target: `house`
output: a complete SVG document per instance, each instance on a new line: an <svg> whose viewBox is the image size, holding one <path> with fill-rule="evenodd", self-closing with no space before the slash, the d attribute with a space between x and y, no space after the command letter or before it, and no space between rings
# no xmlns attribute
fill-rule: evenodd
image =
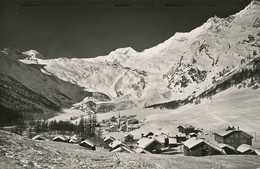
<svg viewBox="0 0 260 169"><path fill-rule="evenodd" d="M67 140L65 137L61 136L57 136L55 137L51 140L58 142L66 142Z"/></svg>
<svg viewBox="0 0 260 169"><path fill-rule="evenodd" d="M111 132L117 132L118 131L118 127L120 127L116 124L112 124L109 128L108 131Z"/></svg>
<svg viewBox="0 0 260 169"><path fill-rule="evenodd" d="M45 140L45 138L44 137L40 135L36 135L36 136L31 139L34 140Z"/></svg>
<svg viewBox="0 0 260 169"><path fill-rule="evenodd" d="M140 128L140 126L138 125L127 125L127 132L129 132Z"/></svg>
<svg viewBox="0 0 260 169"><path fill-rule="evenodd" d="M120 131L126 132L127 130L127 125L126 124L122 124L120 127Z"/></svg>
<svg viewBox="0 0 260 169"><path fill-rule="evenodd" d="M178 147L179 143L178 145L177 140L175 137L169 137L168 140L168 146L172 148L174 147Z"/></svg>
<svg viewBox="0 0 260 169"><path fill-rule="evenodd" d="M134 140L134 136L132 134L129 134L125 135L124 139L125 137L125 142L133 142Z"/></svg>
<svg viewBox="0 0 260 169"><path fill-rule="evenodd" d="M115 139L116 138L109 136L111 137L108 137L104 138L104 148L106 149L110 149L110 148L109 144L113 142Z"/></svg>
<svg viewBox="0 0 260 169"><path fill-rule="evenodd" d="M237 153L235 149L236 148L234 148L231 146L223 143L219 143L218 146L223 149L226 153L226 154L230 155L235 154Z"/></svg>
<svg viewBox="0 0 260 169"><path fill-rule="evenodd" d="M140 121L134 118L131 119L128 119L127 122L127 124L138 124L139 122Z"/></svg>
<svg viewBox="0 0 260 169"><path fill-rule="evenodd" d="M240 145L245 144L252 145L252 142L253 136L241 130L238 129L240 128L232 128L228 127L226 130L222 130L218 132L214 132L213 134L215 135L215 139L217 142L227 144L235 148L236 150Z"/></svg>
<svg viewBox="0 0 260 169"><path fill-rule="evenodd" d="M85 141L81 141L79 145L87 148L91 150L96 150L96 145L92 142L89 140L83 140Z"/></svg>
<svg viewBox="0 0 260 169"><path fill-rule="evenodd" d="M183 142L184 148L184 155L189 156L200 156L217 155L226 154L224 150L219 147L215 144L211 143L211 142L196 138L193 137L187 140L188 141Z"/></svg>
<svg viewBox="0 0 260 169"><path fill-rule="evenodd" d="M165 135L161 134L162 135L157 135L153 138L155 139L159 142L161 143L162 147L166 147L168 144L167 139L169 138ZM166 146L166 144L167 144L167 145Z"/></svg>
<svg viewBox="0 0 260 169"><path fill-rule="evenodd" d="M154 133L152 132L146 132L148 133L142 132L141 134L141 138L145 137L146 138L151 137L149 136L154 136Z"/></svg>
<svg viewBox="0 0 260 169"><path fill-rule="evenodd" d="M160 153L161 151L162 145L159 141L155 139L151 139L147 138L143 137L145 138L141 138L137 143L137 147L140 148L141 148L152 153Z"/></svg>
<svg viewBox="0 0 260 169"><path fill-rule="evenodd" d="M134 151L129 151L132 149L124 143L118 140L115 140L109 144L110 148L111 151L114 152L127 152L131 153Z"/></svg>
<svg viewBox="0 0 260 169"><path fill-rule="evenodd" d="M112 152L123 152L130 153L134 153L136 152L132 150L128 147L123 145L111 151Z"/></svg>
<svg viewBox="0 0 260 169"><path fill-rule="evenodd" d="M79 139L76 135L72 135L74 136L70 137L69 142L70 143L78 143Z"/></svg>
<svg viewBox="0 0 260 169"><path fill-rule="evenodd" d="M177 126L179 132L184 133L187 135L190 133L194 132L195 128L195 127L189 124L185 124Z"/></svg>
<svg viewBox="0 0 260 169"><path fill-rule="evenodd" d="M187 140L187 138L185 134L183 133L175 133L177 134L173 137L175 137L177 141L177 143L181 143Z"/></svg>
<svg viewBox="0 0 260 169"><path fill-rule="evenodd" d="M243 144L241 145L237 148L237 152L240 154L257 155L260 155L258 151L253 147L251 145L245 144Z"/></svg>

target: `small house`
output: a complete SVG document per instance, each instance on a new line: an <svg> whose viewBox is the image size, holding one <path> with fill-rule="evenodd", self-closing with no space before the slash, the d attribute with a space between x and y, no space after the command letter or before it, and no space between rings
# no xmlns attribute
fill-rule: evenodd
<svg viewBox="0 0 260 169"><path fill-rule="evenodd" d="M177 143L181 143L187 140L187 138L185 134L183 133L177 133L175 137L177 141Z"/></svg>
<svg viewBox="0 0 260 169"><path fill-rule="evenodd" d="M168 140L168 146L172 148L174 147L178 147L179 144L177 143L177 139L173 137L169 137Z"/></svg>
<svg viewBox="0 0 260 169"><path fill-rule="evenodd" d="M57 136L55 137L51 140L58 142L66 142L67 140L65 137L61 136Z"/></svg>
<svg viewBox="0 0 260 169"><path fill-rule="evenodd" d="M146 138L151 137L149 136L154 136L154 133L152 132L146 132L148 133L142 132L141 134L141 138L145 137Z"/></svg>
<svg viewBox="0 0 260 169"><path fill-rule="evenodd" d="M231 146L226 144L221 143L217 145L219 146L219 147L223 149L226 153L227 154L229 155L236 154L236 150Z"/></svg>
<svg viewBox="0 0 260 169"><path fill-rule="evenodd" d="M141 148L152 153L160 153L161 151L162 145L159 141L155 139L151 139L147 138L143 137L145 138L141 138L137 143L138 148Z"/></svg>
<svg viewBox="0 0 260 169"><path fill-rule="evenodd" d="M127 130L127 125L126 124L122 124L120 127L120 131L126 132Z"/></svg>
<svg viewBox="0 0 260 169"><path fill-rule="evenodd" d="M184 133L187 135L190 133L194 132L195 128L195 127L189 124L185 124L177 126L179 132Z"/></svg>
<svg viewBox="0 0 260 169"><path fill-rule="evenodd" d="M81 141L79 145L87 148L91 150L96 150L96 145L92 142L88 140L83 140L85 141Z"/></svg>
<svg viewBox="0 0 260 169"><path fill-rule="evenodd" d="M46 140L43 136L39 135L36 135L36 136L31 139L33 140Z"/></svg>
<svg viewBox="0 0 260 169"><path fill-rule="evenodd" d="M130 153L134 153L136 152L132 150L128 147L123 145L121 146L120 146L117 148L111 151L112 152L123 152Z"/></svg>
<svg viewBox="0 0 260 169"><path fill-rule="evenodd" d="M260 154L258 154L258 150L257 152L256 149L250 145L246 144L244 144L240 145L237 149L237 152L240 154L244 154L253 155L260 155Z"/></svg>
<svg viewBox="0 0 260 169"><path fill-rule="evenodd" d="M108 136L110 137L106 137L104 140L104 148L106 149L110 149L110 148L109 144L113 142L115 139L114 137Z"/></svg>
<svg viewBox="0 0 260 169"><path fill-rule="evenodd" d="M214 132L215 137L215 141L218 141L216 142L227 144L235 148L235 149L239 147L240 145L245 144L252 145L252 142L253 136L241 130L234 128L229 127L225 130L222 130L218 132Z"/></svg>
<svg viewBox="0 0 260 169"><path fill-rule="evenodd" d="M129 134L125 135L124 139L125 137L125 142L133 142L134 140L134 136L132 134Z"/></svg>
<svg viewBox="0 0 260 169"><path fill-rule="evenodd" d="M208 141L202 140L203 139L198 139L193 137L193 138L188 139L187 141L183 142L184 148L184 155L189 156L200 156L217 155L226 154L225 151L216 145Z"/></svg>

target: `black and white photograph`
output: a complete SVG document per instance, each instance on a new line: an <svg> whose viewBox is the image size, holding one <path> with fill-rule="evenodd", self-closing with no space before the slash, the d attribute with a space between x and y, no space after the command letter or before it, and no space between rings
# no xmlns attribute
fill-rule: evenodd
<svg viewBox="0 0 260 169"><path fill-rule="evenodd" d="M25 168L56 168L69 169L73 168L126 169L130 168L137 169L147 168L162 169L168 168L179 169L260 169L260 0L0 0L0 169Z"/></svg>

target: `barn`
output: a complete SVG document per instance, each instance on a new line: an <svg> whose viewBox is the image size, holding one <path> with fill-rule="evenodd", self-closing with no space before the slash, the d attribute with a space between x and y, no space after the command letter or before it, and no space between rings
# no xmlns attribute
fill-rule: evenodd
<svg viewBox="0 0 260 169"><path fill-rule="evenodd" d="M200 139L198 139L193 137L187 140L188 141L183 142L184 148L184 155L189 156L200 156L217 155L226 154L224 150L219 147L215 144L211 143L211 142Z"/></svg>
<svg viewBox="0 0 260 169"><path fill-rule="evenodd" d="M161 151L162 145L158 140L154 139L145 138L141 138L137 143L138 148L141 148L152 153L160 153Z"/></svg>
<svg viewBox="0 0 260 169"><path fill-rule="evenodd" d="M91 150L96 150L96 146L92 141L88 140L85 140L81 142L80 143L79 145L87 148Z"/></svg>

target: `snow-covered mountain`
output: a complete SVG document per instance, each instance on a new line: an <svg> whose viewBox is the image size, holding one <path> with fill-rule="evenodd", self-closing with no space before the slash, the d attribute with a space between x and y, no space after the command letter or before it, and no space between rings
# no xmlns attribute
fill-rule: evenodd
<svg viewBox="0 0 260 169"><path fill-rule="evenodd" d="M238 69L245 63L249 62L251 58L256 58L260 56L260 1L252 1L245 9L234 15L224 18L213 17L201 26L188 33L177 33L172 37L164 42L156 46L141 52L138 52L131 48L121 48L111 52L106 56L100 56L95 58L73 59L62 58L54 59L45 59L36 51L30 51L17 54L9 53L5 51L1 51L1 60L6 60L4 63L1 61L1 74L11 77L38 94L42 95L51 100L51 94L58 90L60 93L64 93L72 99L75 107L83 109L87 108L90 103L101 112L131 108L137 106L146 106L176 100L184 99L190 96L199 95L213 86L215 82L221 80L225 75ZM70 89L66 86L55 86L61 83L71 86L76 86L88 93L95 93L95 97L75 94L78 90ZM47 82L36 80L40 78L46 78ZM18 69L14 69L18 65L23 65ZM61 102L54 99L53 103ZM10 75L10 67L14 68L13 69ZM38 74L32 73L37 70ZM10 60L10 55L14 58Z"/></svg>

